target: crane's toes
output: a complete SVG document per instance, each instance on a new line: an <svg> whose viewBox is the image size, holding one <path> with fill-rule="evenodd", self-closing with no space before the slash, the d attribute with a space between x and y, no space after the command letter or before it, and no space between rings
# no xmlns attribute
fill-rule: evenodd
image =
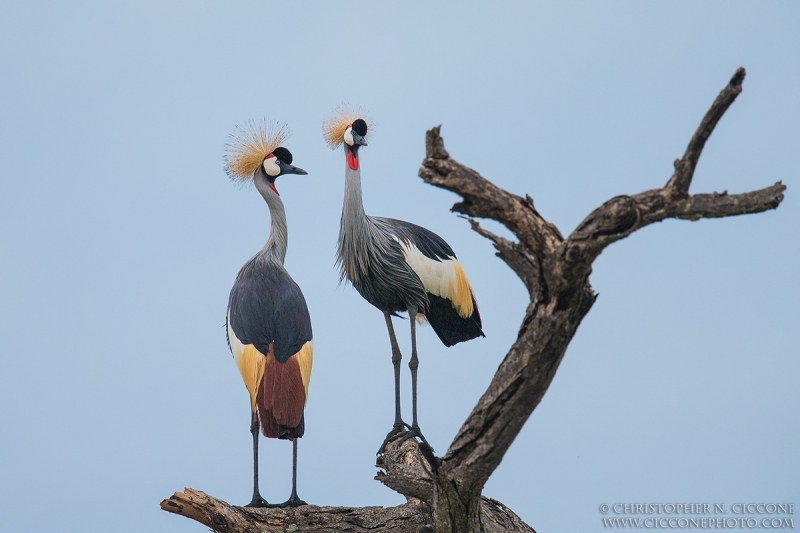
<svg viewBox="0 0 800 533"><path fill-rule="evenodd" d="M406 428L411 429L411 426L402 421L394 425L392 429L387 435L380 447L376 455L380 455L384 453L389 442L390 442L399 437L403 436L407 434Z"/></svg>
<svg viewBox="0 0 800 533"><path fill-rule="evenodd" d="M276 504L269 506L272 507L278 508L295 507L300 507L298 506L308 505L307 503L295 495L294 495L288 500L280 504Z"/></svg>
<svg viewBox="0 0 800 533"><path fill-rule="evenodd" d="M419 439L419 446L423 451L433 455L434 450L421 432L420 428L417 426L412 427L400 437L401 439L400 444L406 440L411 438L415 438Z"/></svg>
<svg viewBox="0 0 800 533"><path fill-rule="evenodd" d="M256 496L254 496L250 503L249 503L244 507L254 507L252 508L268 507L271 505L259 495Z"/></svg>
<svg viewBox="0 0 800 533"><path fill-rule="evenodd" d="M402 444L405 441L411 438L419 439L419 446L422 451L430 455L433 455L434 450L422 433L418 426L409 426L403 422L403 426L395 425L382 444L377 454L380 455L384 453L389 442L399 439L398 444Z"/></svg>

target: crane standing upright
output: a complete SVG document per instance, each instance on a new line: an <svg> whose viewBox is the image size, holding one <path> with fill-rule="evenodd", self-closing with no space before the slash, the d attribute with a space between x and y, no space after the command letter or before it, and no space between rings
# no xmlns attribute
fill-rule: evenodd
<svg viewBox="0 0 800 533"><path fill-rule="evenodd" d="M305 300L299 287L284 268L288 239L287 221L284 206L275 184L276 177L287 174L308 174L303 170L291 165L293 157L289 150L281 146L288 136L286 128L273 125L269 126L254 123L232 135L226 156L226 172L232 180L247 183L252 182L267 203L271 217L271 228L266 245L241 268L230 294L226 318L228 344L250 395L251 417L251 430L253 441L254 487L250 507L262 507L271 505L260 496L258 480L258 435L260 426L266 437L292 440L293 445L292 493L287 501L276 506L296 506L306 504L297 496L297 439L304 435L304 413L313 358L311 321Z"/></svg>
<svg viewBox="0 0 800 533"><path fill-rule="evenodd" d="M418 424L417 409L417 379L418 359L416 345L416 319L426 319L446 347L484 335L477 303L466 275L454 252L442 238L425 228L403 221L366 215L362 203L361 172L358 151L361 146L366 146L367 122L343 105L323 126L325 137L333 150L343 144L346 156L344 200L338 244L338 259L342 279L347 278L366 300L383 312L390 337L395 386L395 421L380 449L379 454L395 435L405 433L407 437L418 437L427 445ZM400 404L400 365L402 357L390 317L401 311L408 312L411 336L411 355L409 366L411 372L413 421L410 427L402 420Z"/></svg>

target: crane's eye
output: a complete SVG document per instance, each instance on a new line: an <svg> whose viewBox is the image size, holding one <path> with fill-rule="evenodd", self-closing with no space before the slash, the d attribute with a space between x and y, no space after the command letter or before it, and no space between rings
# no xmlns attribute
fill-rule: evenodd
<svg viewBox="0 0 800 533"><path fill-rule="evenodd" d="M278 159L276 159L275 162L276 165L279 166L282 164L280 160Z"/></svg>

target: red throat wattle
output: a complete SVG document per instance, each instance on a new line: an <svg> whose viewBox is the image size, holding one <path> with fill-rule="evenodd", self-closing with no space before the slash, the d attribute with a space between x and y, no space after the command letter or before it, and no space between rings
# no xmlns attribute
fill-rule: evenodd
<svg viewBox="0 0 800 533"><path fill-rule="evenodd" d="M274 183L275 182L269 182L269 185L272 190L277 194L280 196L280 195Z"/></svg>
<svg viewBox="0 0 800 533"><path fill-rule="evenodd" d="M359 166L359 162L357 157L351 150L347 150L347 160L349 167L353 170L358 170Z"/></svg>

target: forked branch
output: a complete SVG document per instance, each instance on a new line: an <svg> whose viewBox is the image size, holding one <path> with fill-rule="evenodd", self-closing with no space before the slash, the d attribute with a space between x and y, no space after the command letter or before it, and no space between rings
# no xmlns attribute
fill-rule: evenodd
<svg viewBox="0 0 800 533"><path fill-rule="evenodd" d="M762 212L776 207L782 202L785 186L779 182L763 189L741 194L714 193L689 195L696 166L706 142L721 118L742 90L745 70L740 67L714 101L692 137L682 158L675 161L675 172L663 188L612 198L590 214L567 239L536 211L530 198L523 198L500 189L471 169L450 158L437 126L428 131L426 139L427 154L418 175L427 183L459 194L464 199L451 209L471 216L495 219L510 229L520 241L515 242L496 236L471 219L472 229L493 242L501 258L520 276L531 294L531 303L521 327L518 338L498 370L488 389L462 427L441 463L440 471L462 486L466 492L478 493L548 388L569 342L594 300L588 280L593 262L605 247L650 224L670 218L694 220Z"/></svg>
<svg viewBox="0 0 800 533"><path fill-rule="evenodd" d="M575 283L589 275L593 261L607 246L650 224L670 218L697 220L704 218L716 218L756 213L776 208L783 199L783 192L786 188L780 181L766 188L746 193L730 195L726 192L718 193L689 195L688 191L691 184L696 166L706 142L724 113L742 90L746 70L739 68L726 87L720 92L693 135L683 157L675 162L675 172L663 188L644 192L631 196L621 196L613 198L592 212L576 229L562 245L559 251L560 273L568 282Z"/></svg>
<svg viewBox="0 0 800 533"><path fill-rule="evenodd" d="M726 87L719 94L704 117L688 145L683 157L675 161L675 172L665 187L678 196L687 195L689 190L697 163L707 140L723 115L741 92L746 72L744 68L740 67L736 71Z"/></svg>

